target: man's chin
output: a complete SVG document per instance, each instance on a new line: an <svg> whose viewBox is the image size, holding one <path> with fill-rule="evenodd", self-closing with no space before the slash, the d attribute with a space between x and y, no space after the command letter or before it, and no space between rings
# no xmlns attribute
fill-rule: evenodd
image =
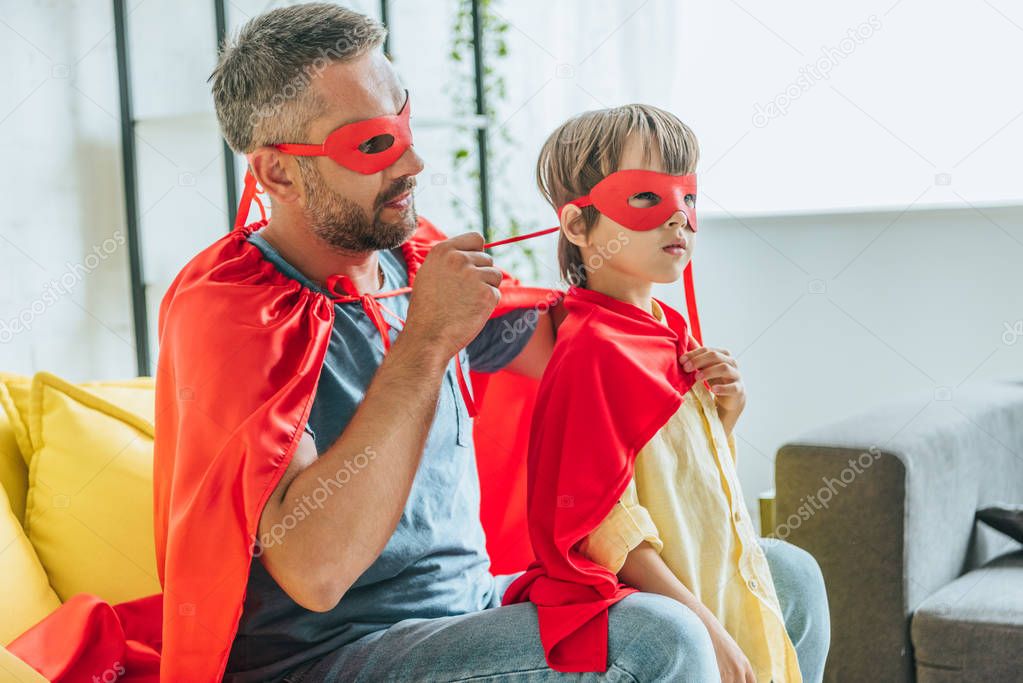
<svg viewBox="0 0 1023 683"><path fill-rule="evenodd" d="M385 234L393 237L393 244L389 248L394 248L405 242L415 232L417 225L417 215L414 207L410 206L401 212L385 208L378 214L376 222L378 234Z"/></svg>
<svg viewBox="0 0 1023 683"><path fill-rule="evenodd" d="M364 252L395 248L402 244L415 232L417 225L417 215L413 206L409 206L406 210L398 212L390 210L378 209L370 222L364 214L352 216L331 216L326 220L313 216L308 216L312 232L331 248L344 252Z"/></svg>

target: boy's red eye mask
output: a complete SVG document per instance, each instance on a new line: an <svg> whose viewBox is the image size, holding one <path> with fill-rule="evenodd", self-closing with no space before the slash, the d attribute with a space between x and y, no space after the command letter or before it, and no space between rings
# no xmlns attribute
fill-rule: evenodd
<svg viewBox="0 0 1023 683"><path fill-rule="evenodd" d="M695 208L696 188L696 174L680 176L644 170L630 169L615 172L605 177L592 188L589 194L566 203L581 207L592 205L602 214L629 229L640 231L650 230L662 225L677 211L683 212L691 229L695 232L697 228ZM559 215L564 206L558 209Z"/></svg>
<svg viewBox="0 0 1023 683"><path fill-rule="evenodd" d="M322 144L309 144L287 143L273 145L279 151L298 156L326 156L343 167L364 174L372 174L383 170L398 160L412 144L412 137L409 125L410 106L408 90L405 90L405 101L400 111L394 115L382 116L355 122L341 126L330 133Z"/></svg>

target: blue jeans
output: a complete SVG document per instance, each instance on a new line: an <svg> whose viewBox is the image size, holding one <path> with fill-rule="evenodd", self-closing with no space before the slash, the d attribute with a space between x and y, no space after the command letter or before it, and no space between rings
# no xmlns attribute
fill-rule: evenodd
<svg viewBox="0 0 1023 683"><path fill-rule="evenodd" d="M705 626L692 610L673 599L650 593L634 593L609 609L609 665L606 673L563 674L548 668L538 634L535 606L529 603L489 608L476 613L433 619L408 619L364 637L290 673L283 681L306 683L325 681L413 681L417 682L502 681L525 683L556 680L697 683L720 681L714 649ZM829 611L821 571L811 555L785 541L761 538L760 542L768 559L788 632L794 644L805 682L820 683L830 639ZM497 576L499 591L503 592L515 575Z"/></svg>
<svg viewBox="0 0 1023 683"><path fill-rule="evenodd" d="M830 644L830 614L824 581L819 565L810 553L781 539L759 538L759 542L766 556L771 572L787 632L795 648L804 683L822 683L826 660Z"/></svg>

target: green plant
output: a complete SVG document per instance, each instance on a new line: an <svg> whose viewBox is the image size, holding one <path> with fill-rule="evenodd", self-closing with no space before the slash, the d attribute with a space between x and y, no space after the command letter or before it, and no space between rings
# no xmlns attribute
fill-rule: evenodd
<svg viewBox="0 0 1023 683"><path fill-rule="evenodd" d="M486 119L489 123L487 148L488 184L491 212L490 239L495 240L519 235L532 229L524 229L507 188L516 186L505 176L508 160L516 142L507 127L498 123L495 113L499 105L507 100L507 86L501 65L508 55L507 38L510 26L497 10L502 0L479 0L483 55L483 85ZM473 61L472 0L456 0L457 4L449 56L452 66L451 77L445 89L452 99L455 115L460 118L470 118L476 115L475 79ZM478 186L480 179L475 127L465 125L456 127L458 143L452 151L452 166L455 176L450 182L453 191L452 205L457 215L468 219L470 212L481 215ZM501 265L523 280L540 279L539 255L527 240L501 248ZM469 204L465 198L474 197L474 204Z"/></svg>

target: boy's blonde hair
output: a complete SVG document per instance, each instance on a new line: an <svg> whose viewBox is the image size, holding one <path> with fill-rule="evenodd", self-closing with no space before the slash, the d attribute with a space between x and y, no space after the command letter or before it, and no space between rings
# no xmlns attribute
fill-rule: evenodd
<svg viewBox="0 0 1023 683"><path fill-rule="evenodd" d="M617 170L629 136L635 132L643 143L645 161L652 159L654 150L659 150L665 172L673 174L689 174L695 172L699 156L698 143L692 130L671 113L650 105L631 104L618 107L586 112L571 118L556 129L543 144L537 163L537 181L540 191L556 210L569 201L588 194L599 181ZM561 275L569 284L586 287L586 272L580 249L560 234L558 256ZM600 212L588 205L581 210L587 233L596 223Z"/></svg>

